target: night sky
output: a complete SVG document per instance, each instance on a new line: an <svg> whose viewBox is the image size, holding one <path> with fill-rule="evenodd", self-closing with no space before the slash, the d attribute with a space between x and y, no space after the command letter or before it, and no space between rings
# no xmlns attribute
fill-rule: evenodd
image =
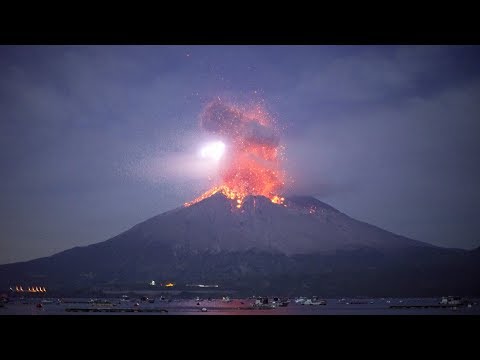
<svg viewBox="0 0 480 360"><path fill-rule="evenodd" d="M274 116L281 131L281 142L285 147L287 173L294 181L284 192L315 196L351 216L399 234L437 245L470 249L479 246L480 180L480 47L474 46L0 46L0 263L22 261L105 240L150 217L179 206L199 195L210 187L215 165L199 159L198 150L211 136L200 129L199 115L209 101L219 97L236 103L263 102Z"/></svg>

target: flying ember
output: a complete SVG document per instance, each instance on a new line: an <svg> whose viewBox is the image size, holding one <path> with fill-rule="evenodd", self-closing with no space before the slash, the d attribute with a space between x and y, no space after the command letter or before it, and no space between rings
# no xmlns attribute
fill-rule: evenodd
<svg viewBox="0 0 480 360"><path fill-rule="evenodd" d="M201 116L201 127L208 132L221 138L228 146L219 141L208 145L202 149L202 157L209 157L216 160L222 159L220 166L220 183L192 201L184 204L190 206L216 193L221 192L228 198L235 201L237 209L241 207L244 199L247 195L262 195L268 198L274 203L283 204L284 198L278 194L285 184L285 173L281 167L282 147L279 143L278 131L271 116L261 104L248 107L227 103L217 99L206 106Z"/></svg>

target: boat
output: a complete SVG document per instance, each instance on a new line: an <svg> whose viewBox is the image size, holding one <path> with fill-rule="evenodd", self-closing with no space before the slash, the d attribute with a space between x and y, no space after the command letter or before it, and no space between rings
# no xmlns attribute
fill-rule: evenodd
<svg viewBox="0 0 480 360"><path fill-rule="evenodd" d="M441 305L447 305L458 306L467 305L469 302L467 300L462 298L458 296L445 296L447 297L442 297L442 298L439 303Z"/></svg>
<svg viewBox="0 0 480 360"><path fill-rule="evenodd" d="M115 304L112 304L109 300L105 299L91 299L90 302L92 305L93 306L112 306Z"/></svg>
<svg viewBox="0 0 480 360"><path fill-rule="evenodd" d="M272 309L276 307L275 304L271 303L269 303L268 297L258 297L255 301L255 303L251 306L255 309Z"/></svg>
<svg viewBox="0 0 480 360"><path fill-rule="evenodd" d="M315 296L311 298L313 299L308 299L303 302L302 305L327 305L327 301L325 300L320 299L316 296Z"/></svg>
<svg viewBox="0 0 480 360"><path fill-rule="evenodd" d="M353 300L349 302L351 303L349 304L360 305L368 304L368 301L364 300Z"/></svg>
<svg viewBox="0 0 480 360"><path fill-rule="evenodd" d="M288 299L284 298L283 299L278 297L274 297L272 303L275 307L286 307L291 302Z"/></svg>
<svg viewBox="0 0 480 360"><path fill-rule="evenodd" d="M295 303L298 304L302 304L308 299L304 297L300 297L296 299L295 298Z"/></svg>

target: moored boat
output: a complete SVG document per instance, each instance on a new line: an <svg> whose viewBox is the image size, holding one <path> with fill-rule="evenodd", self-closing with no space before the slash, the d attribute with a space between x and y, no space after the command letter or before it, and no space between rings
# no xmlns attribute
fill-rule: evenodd
<svg viewBox="0 0 480 360"><path fill-rule="evenodd" d="M327 301L322 299L320 299L316 296L315 296L311 298L313 299L308 299L303 302L302 304L305 305L327 305Z"/></svg>

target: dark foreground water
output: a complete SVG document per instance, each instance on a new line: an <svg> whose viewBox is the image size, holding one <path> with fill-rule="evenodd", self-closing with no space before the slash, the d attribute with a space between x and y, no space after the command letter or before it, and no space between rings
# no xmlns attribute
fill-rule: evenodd
<svg viewBox="0 0 480 360"><path fill-rule="evenodd" d="M440 298L404 299L395 298L385 299L364 299L360 300L348 299L327 299L327 305L306 305L296 304L293 299L287 307L279 307L271 309L252 309L254 299L232 299L229 303L220 299L212 300L182 300L174 299L170 301L155 299L154 303L133 299L126 301L119 299L100 299L106 301L106 304L90 303L91 299L64 299L60 302L56 299L13 299L0 309L0 315L139 315L157 315L161 316L176 315L480 315L480 299L470 299L471 305L441 308L429 306L438 306ZM426 306L418 309L414 306ZM406 306L410 308L397 308Z"/></svg>

